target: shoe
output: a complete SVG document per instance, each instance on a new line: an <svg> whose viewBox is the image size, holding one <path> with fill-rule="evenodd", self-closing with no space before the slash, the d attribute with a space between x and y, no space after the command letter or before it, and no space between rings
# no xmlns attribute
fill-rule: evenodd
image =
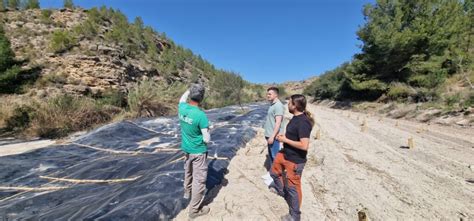
<svg viewBox="0 0 474 221"><path fill-rule="evenodd" d="M187 200L188 199L190 199L191 195L191 193L189 192L185 192L183 196L183 198Z"/></svg>
<svg viewBox="0 0 474 221"><path fill-rule="evenodd" d="M291 215L289 214L286 215L281 217L281 221L295 221Z"/></svg>
<svg viewBox="0 0 474 221"><path fill-rule="evenodd" d="M267 173L262 176L260 177L265 180L270 179L272 179L270 175L270 173Z"/></svg>
<svg viewBox="0 0 474 221"><path fill-rule="evenodd" d="M202 208L197 211L193 211L191 208L189 215L189 218L192 219L196 218L200 216L206 215L210 212L210 208L207 206L203 206Z"/></svg>

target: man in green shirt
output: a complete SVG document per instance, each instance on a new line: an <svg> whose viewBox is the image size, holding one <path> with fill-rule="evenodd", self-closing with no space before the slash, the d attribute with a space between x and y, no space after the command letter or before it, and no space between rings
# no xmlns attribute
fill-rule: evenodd
<svg viewBox="0 0 474 221"><path fill-rule="evenodd" d="M277 135L282 132L282 124L284 112L284 106L279 99L279 89L275 87L271 87L267 89L267 99L271 104L268 110L264 126L264 131L265 138L267 142L268 148L268 154L270 159L270 163L272 164L277 154L280 149L280 145L279 141L275 139Z"/></svg>
<svg viewBox="0 0 474 221"><path fill-rule="evenodd" d="M210 140L209 128L209 124L207 116L199 107L199 105L203 100L205 90L203 86L198 84L193 84L190 89L183 94L179 102L178 113L181 130L182 140L181 148L185 154L185 166L184 189L184 198L188 199L190 198L189 218L193 219L199 216L208 214L210 210L208 206L202 206L202 203L205 196L208 167L207 160L207 144ZM189 96L189 103L187 101Z"/></svg>

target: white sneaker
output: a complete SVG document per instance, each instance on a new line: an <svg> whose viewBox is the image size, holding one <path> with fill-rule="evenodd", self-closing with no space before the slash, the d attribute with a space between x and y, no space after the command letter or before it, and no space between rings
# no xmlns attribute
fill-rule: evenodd
<svg viewBox="0 0 474 221"><path fill-rule="evenodd" d="M268 186L269 186L273 183L273 179L274 178L270 177L269 178L264 180L264 183Z"/></svg>
<svg viewBox="0 0 474 221"><path fill-rule="evenodd" d="M272 179L269 173L268 172L264 175L260 177L265 180L270 179Z"/></svg>

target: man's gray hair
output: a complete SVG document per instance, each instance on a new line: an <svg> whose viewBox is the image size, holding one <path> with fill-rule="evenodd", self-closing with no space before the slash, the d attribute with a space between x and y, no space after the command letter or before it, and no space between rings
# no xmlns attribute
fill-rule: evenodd
<svg viewBox="0 0 474 221"><path fill-rule="evenodd" d="M192 84L190 88L190 96L189 94L190 99L197 102L201 102L202 101L204 97L205 89L201 84Z"/></svg>

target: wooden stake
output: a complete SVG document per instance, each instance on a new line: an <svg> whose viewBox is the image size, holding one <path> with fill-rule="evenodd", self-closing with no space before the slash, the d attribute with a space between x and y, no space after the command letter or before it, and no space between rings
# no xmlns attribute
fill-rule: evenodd
<svg viewBox="0 0 474 221"><path fill-rule="evenodd" d="M318 129L315 135L315 139L318 140L322 139L321 138L321 131L322 130Z"/></svg>
<svg viewBox="0 0 474 221"><path fill-rule="evenodd" d="M367 130L367 123L366 119L364 119L362 124L361 125L361 130L362 132L366 132Z"/></svg>
<svg viewBox="0 0 474 221"><path fill-rule="evenodd" d="M369 221L369 219L367 215L367 210L368 209L364 208L358 211L358 220L361 221Z"/></svg>
<svg viewBox="0 0 474 221"><path fill-rule="evenodd" d="M414 147L414 141L412 137L411 137L409 138L408 139L408 148L410 149L414 149L415 145Z"/></svg>

